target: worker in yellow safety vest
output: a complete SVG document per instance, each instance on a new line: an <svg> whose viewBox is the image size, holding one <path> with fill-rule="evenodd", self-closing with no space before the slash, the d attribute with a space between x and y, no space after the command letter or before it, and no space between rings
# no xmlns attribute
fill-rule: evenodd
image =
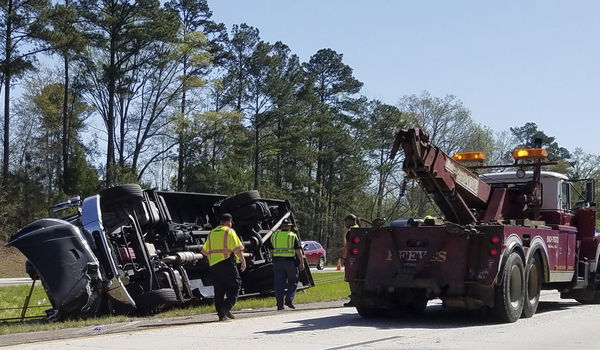
<svg viewBox="0 0 600 350"><path fill-rule="evenodd" d="M202 248L201 253L208 257L209 269L214 285L214 289L215 307L220 321L235 318L231 311L237 300L241 284L241 279L236 264L241 263L240 270L243 272L246 268L246 263L243 254L244 247L243 244L232 227L233 223L231 214L222 214L220 217L220 225L210 232Z"/></svg>
<svg viewBox="0 0 600 350"><path fill-rule="evenodd" d="M274 282L274 288L276 300L277 310L284 310L284 304L292 309L296 309L293 303L299 278L299 270L303 271L305 267L303 255L299 238L291 229L291 221L287 218L282 221L281 230L274 233L266 243L266 245L270 250L273 262ZM295 258L297 257L298 265L297 267Z"/></svg>
<svg viewBox="0 0 600 350"><path fill-rule="evenodd" d="M347 230L344 239L344 244L342 252L342 257L341 259L344 265L347 256L348 242L350 234L350 230L353 228L359 228L357 215L352 214L348 214L343 220L345 226ZM343 304L344 307L350 307L354 306L353 300L351 300Z"/></svg>

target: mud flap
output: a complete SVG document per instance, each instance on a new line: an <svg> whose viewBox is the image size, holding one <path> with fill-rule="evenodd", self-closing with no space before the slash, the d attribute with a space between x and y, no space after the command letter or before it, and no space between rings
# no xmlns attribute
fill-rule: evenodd
<svg viewBox="0 0 600 350"><path fill-rule="evenodd" d="M304 258L304 264L305 268L303 271L299 271L299 281L302 283L303 287L314 287L315 285L313 277L311 272L309 266L308 262L306 258Z"/></svg>

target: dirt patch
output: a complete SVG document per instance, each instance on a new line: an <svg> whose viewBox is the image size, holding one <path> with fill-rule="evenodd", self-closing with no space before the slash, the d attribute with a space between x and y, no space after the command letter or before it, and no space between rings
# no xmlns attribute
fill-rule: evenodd
<svg viewBox="0 0 600 350"><path fill-rule="evenodd" d="M24 255L20 251L15 248L11 247L6 247L4 242L0 240L0 278L19 277L27 277L24 266L26 259Z"/></svg>

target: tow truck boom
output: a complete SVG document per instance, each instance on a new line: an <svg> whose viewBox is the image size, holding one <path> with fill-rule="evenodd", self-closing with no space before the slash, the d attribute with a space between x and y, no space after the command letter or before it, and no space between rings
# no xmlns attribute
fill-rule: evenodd
<svg viewBox="0 0 600 350"><path fill-rule="evenodd" d="M394 146L391 152L390 158L394 158L401 146L404 151L405 158L403 165L403 169L406 174L407 178L415 179L419 181L422 187L433 199L447 220L463 225L475 223L478 219L476 211L486 209L489 201L491 187L471 171L454 160L434 145L429 142L429 135L420 128L401 130L397 133Z"/></svg>

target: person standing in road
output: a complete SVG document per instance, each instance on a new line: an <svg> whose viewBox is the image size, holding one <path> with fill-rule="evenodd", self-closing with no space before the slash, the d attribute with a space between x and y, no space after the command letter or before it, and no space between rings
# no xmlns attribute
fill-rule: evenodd
<svg viewBox="0 0 600 350"><path fill-rule="evenodd" d="M291 224L290 220L286 218L282 222L280 230L274 233L266 243L267 248L269 248L273 259L274 282L277 310L284 310L284 300L285 305L292 309L296 309L292 302L295 296L299 277L299 270L303 271L305 267L303 254L299 238L291 229ZM298 263L297 268L294 257L297 257Z"/></svg>
<svg viewBox="0 0 600 350"><path fill-rule="evenodd" d="M350 229L353 228L359 228L358 222L358 218L353 214L348 214L343 220L344 224L347 229L347 231L345 235L344 245L346 246L349 239Z"/></svg>
<svg viewBox="0 0 600 350"><path fill-rule="evenodd" d="M240 270L243 272L246 268L246 263L243 254L244 246L234 230L232 228L233 222L231 214L224 213L220 217L220 225L213 229L209 234L202 248L201 253L208 257L210 275L213 281L214 287L215 307L220 321L224 321L228 319L235 319L231 311L237 300L241 284L241 279L237 267L237 263L241 263Z"/></svg>
<svg viewBox="0 0 600 350"><path fill-rule="evenodd" d="M350 234L350 229L359 227L358 222L358 218L353 214L348 214L343 220L345 226L347 230L344 239L344 244L342 252L342 259L345 263L347 252L347 247ZM351 298L350 300L342 305L345 307L351 307L355 306Z"/></svg>

